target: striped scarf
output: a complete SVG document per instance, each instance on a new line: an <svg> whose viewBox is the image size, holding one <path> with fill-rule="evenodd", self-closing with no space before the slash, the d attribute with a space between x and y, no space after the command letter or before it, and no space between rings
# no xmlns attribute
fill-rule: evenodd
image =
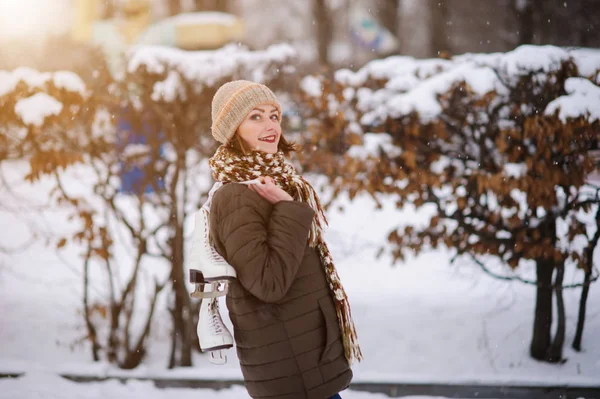
<svg viewBox="0 0 600 399"><path fill-rule="evenodd" d="M292 164L286 161L281 151L275 154L253 151L247 155L239 155L226 146L220 146L209 162L213 177L217 182L226 183L232 182L239 183L253 180L261 176L269 176L274 179L275 183L294 198L294 200L308 203L315 212L315 217L312 223L308 239L310 247L317 248L334 301L340 328L342 333L345 356L351 366L355 360L361 361L363 357L358 341L357 335L348 299L333 262L333 258L323 237L324 227L328 224L315 189L303 177L298 174Z"/></svg>

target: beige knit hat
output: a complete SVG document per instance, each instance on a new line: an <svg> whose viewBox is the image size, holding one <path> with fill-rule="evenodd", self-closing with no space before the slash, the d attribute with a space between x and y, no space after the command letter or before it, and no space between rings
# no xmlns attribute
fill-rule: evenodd
<svg viewBox="0 0 600 399"><path fill-rule="evenodd" d="M269 88L261 84L244 80L238 80L226 83L218 89L212 101L212 134L215 139L223 144L227 144L234 135L238 127L252 109L261 104L268 104L276 107L281 117L281 107L274 94Z"/></svg>

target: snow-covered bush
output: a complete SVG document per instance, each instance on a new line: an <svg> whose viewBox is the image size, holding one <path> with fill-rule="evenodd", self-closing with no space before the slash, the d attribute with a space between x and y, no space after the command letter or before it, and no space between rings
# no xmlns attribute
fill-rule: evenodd
<svg viewBox="0 0 600 399"><path fill-rule="evenodd" d="M311 143L302 160L307 169L327 173L336 193L348 191L351 197L360 192L369 192L376 200L379 193L395 196L399 208L407 202L432 208L437 212L425 229L406 227L389 233L395 259L402 260L406 249L416 252L441 245L456 249L456 256L467 256L489 272L486 262L493 258L513 268L530 263L536 264L538 297L531 355L538 359L561 361L564 336L564 310L562 306L562 277L565 266L576 265L586 272L584 290L589 288L600 227L600 182L592 175L598 170L591 151L598 149L600 135L600 52L588 50L565 50L554 47L523 46L504 54L468 54L448 59L419 60L409 57L392 57L371 62L357 72L338 70L332 82L321 76L306 77L301 85L311 126ZM553 292L558 298L558 333L552 343L550 337Z"/></svg>
<svg viewBox="0 0 600 399"><path fill-rule="evenodd" d="M82 312L94 360L105 360L124 368L134 368L140 364L148 350L147 341L151 328L171 329L172 352L168 362L170 367L191 365L191 353L197 338L193 327L198 311L189 299L185 268L186 238L189 234L191 215L196 211L210 186L210 175L206 161L214 152L216 144L210 133L211 100L218 87L225 81L242 78L263 82L276 88L292 69L294 53L288 46L275 46L263 51L253 52L237 45L210 52L192 52L154 47L139 47L127 56L128 68L119 79L114 79L101 67L86 82L71 72L46 73L25 69L0 72L0 163L19 158L28 160L31 168L28 179L52 179L54 186L53 195L56 203L71 210L75 230L68 236L56 238L55 246L77 245L81 248L84 289ZM66 186L61 178L66 168L81 175L83 188ZM172 317L172 326L153 322L154 314L167 311Z"/></svg>

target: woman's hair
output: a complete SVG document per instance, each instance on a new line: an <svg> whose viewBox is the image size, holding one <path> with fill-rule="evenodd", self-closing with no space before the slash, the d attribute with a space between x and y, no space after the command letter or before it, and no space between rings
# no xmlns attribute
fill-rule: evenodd
<svg viewBox="0 0 600 399"><path fill-rule="evenodd" d="M248 155L251 151L247 144L238 133L237 130L227 146L238 152L238 153L242 155ZM282 151L287 158L292 152L300 151L300 146L294 142L288 141L282 133L279 140L278 145L278 150Z"/></svg>

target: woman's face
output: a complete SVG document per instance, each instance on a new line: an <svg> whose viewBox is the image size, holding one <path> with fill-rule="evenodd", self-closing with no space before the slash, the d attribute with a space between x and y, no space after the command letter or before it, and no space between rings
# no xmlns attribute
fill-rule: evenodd
<svg viewBox="0 0 600 399"><path fill-rule="evenodd" d="M237 133L250 148L250 149L273 154L278 151L278 145L281 135L280 117L276 107L264 104L266 105L260 105L251 110L239 127Z"/></svg>

